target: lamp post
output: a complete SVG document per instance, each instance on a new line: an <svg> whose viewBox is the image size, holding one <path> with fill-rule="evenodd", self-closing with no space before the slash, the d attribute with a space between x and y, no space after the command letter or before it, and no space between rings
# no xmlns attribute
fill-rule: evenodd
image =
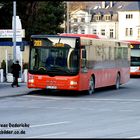
<svg viewBox="0 0 140 140"><path fill-rule="evenodd" d="M13 30L13 60L15 63L16 59L16 1L14 1L13 4L13 20L14 24L13 22L13 28L12 26Z"/></svg>

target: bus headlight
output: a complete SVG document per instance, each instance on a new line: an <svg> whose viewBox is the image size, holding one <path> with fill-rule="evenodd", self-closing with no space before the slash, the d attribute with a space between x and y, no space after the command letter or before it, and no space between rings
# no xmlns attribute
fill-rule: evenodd
<svg viewBox="0 0 140 140"><path fill-rule="evenodd" d="M28 82L30 83L34 83L34 79L29 79Z"/></svg>
<svg viewBox="0 0 140 140"><path fill-rule="evenodd" d="M77 85L79 83L76 81L70 81L70 85Z"/></svg>
<svg viewBox="0 0 140 140"><path fill-rule="evenodd" d="M29 74L28 81L30 83L34 83L34 76L30 75Z"/></svg>

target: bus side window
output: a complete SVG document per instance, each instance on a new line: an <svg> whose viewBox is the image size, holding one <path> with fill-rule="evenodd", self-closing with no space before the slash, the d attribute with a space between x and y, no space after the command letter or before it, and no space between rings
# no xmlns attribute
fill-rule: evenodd
<svg viewBox="0 0 140 140"><path fill-rule="evenodd" d="M86 49L82 49L81 52L81 64L82 62L81 67L84 68L86 67L86 63L87 61L86 58L87 60L86 56L87 58L86 54Z"/></svg>

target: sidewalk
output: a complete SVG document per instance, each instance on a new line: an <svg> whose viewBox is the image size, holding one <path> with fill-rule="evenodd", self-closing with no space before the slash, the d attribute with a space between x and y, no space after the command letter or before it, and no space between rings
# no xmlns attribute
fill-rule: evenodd
<svg viewBox="0 0 140 140"><path fill-rule="evenodd" d="M24 95L28 93L33 90L35 89L30 89L27 87L27 83L19 83L20 87L13 87L15 88L11 87L11 83L3 82L5 83L0 83L0 98L4 97L13 96Z"/></svg>

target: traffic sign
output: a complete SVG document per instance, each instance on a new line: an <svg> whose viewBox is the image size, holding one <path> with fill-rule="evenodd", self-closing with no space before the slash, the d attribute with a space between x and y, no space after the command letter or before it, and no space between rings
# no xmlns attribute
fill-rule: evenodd
<svg viewBox="0 0 140 140"><path fill-rule="evenodd" d="M13 30L9 29L5 30L0 30L0 38L13 38ZM16 33L16 37L19 38L17 37L24 38L25 36L25 29L20 29L18 30L17 28Z"/></svg>

